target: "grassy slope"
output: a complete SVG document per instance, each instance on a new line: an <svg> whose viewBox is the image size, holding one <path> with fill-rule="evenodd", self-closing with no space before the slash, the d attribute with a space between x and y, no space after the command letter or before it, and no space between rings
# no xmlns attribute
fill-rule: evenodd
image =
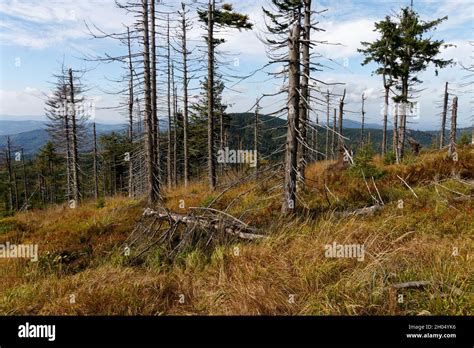
<svg viewBox="0 0 474 348"><path fill-rule="evenodd" d="M386 205L380 212L368 217L337 218L335 211L372 205L372 200L363 181L349 177L342 172L325 170L327 163L314 164L307 169L308 187L300 197L308 209L297 218L284 219L279 216L279 191L272 189L280 180L273 178L242 184L221 197L214 207L223 208L232 203L229 211L238 216L249 208L242 218L271 236L266 241L221 246L207 252L198 250L182 255L172 264L164 262L158 249L151 251L140 265L130 266L120 254L119 248L134 226L144 207L143 202L117 197L108 200L102 209L89 202L74 211L61 205L45 211L26 212L0 221L0 243L39 243L40 259L36 264L23 260L0 260L0 313L14 315L27 314L58 315L137 314L344 314L473 314L472 250L474 225L472 201L456 201L454 191L468 195L473 194L474 155L472 147L460 150L454 172L471 183L466 184L448 178L453 172L452 163L439 153L429 153L402 166L383 166L378 160L377 165L388 173L375 182ZM179 206L179 200L183 198L188 208L209 203L216 194L209 193L203 183L195 183L187 190L181 187L167 194L166 205L177 212L185 212ZM324 245L335 242L347 244L364 243L366 250L365 260L361 263L354 259L329 259L324 257ZM427 280L432 283L423 290L400 290L405 302L397 303L397 295L390 284L414 280ZM397 173L415 189L417 199L398 178ZM404 209L398 209L397 201L404 200ZM332 193L324 194L325 183ZM455 246L459 252L459 256L452 256ZM234 252L237 245L241 251L237 257ZM184 303L179 302L180 294L184 294ZM71 295L75 295L75 303L70 303ZM441 186L432 183L436 178ZM294 294L294 303L288 300Z"/></svg>

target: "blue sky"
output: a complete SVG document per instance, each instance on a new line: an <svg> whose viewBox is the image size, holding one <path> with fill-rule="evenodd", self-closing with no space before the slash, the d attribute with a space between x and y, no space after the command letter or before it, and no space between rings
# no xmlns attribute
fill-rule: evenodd
<svg viewBox="0 0 474 348"><path fill-rule="evenodd" d="M118 64L101 65L85 61L84 56L104 53L123 54L124 50L111 40L91 40L84 23L96 24L107 32L118 32L134 21L133 17L114 7L114 0L49 1L29 0L0 0L0 117L11 116L32 118L43 115L44 101L50 91L54 73L58 72L62 63L75 69L88 69L83 81L90 89L86 94L96 105L96 122L117 123L125 120L117 111L104 109L119 104L120 99L105 92L122 88L108 80L119 79L123 67ZM375 66L361 66L362 57L357 52L361 41L371 41L378 36L373 31L373 23L409 4L410 1L359 1L355 0L321 1L314 0L316 10L327 9L323 14L316 16L320 27L327 31L312 35L314 39L342 45L317 45L315 51L323 56L316 60L328 66L325 70L316 74L317 78L329 82L343 82L346 86L334 88L335 93L347 88L347 117L355 120L359 119L361 93L369 97L366 103L368 123L381 123L381 112L382 94L380 77L370 75ZM414 0L414 6L424 19L432 19L446 15L450 18L439 27L433 36L454 45L443 52L442 56L466 65L472 64L472 51L474 6L470 0L424 1ZM439 126L439 106L445 82L450 82L452 93L459 96L459 122L461 126L469 126L472 122L472 93L464 86L466 73L458 64L440 72L437 77L431 68L420 76L423 81L418 99L420 113L411 126L416 129L433 129ZM263 26L261 7L268 4L266 0L230 1L239 10L248 14L255 24L255 30L248 32L232 32L226 35L227 41L221 49L233 54L231 67L240 75L245 75L267 63L264 47L256 35ZM232 104L231 111L247 111L260 94L276 92L284 81L272 80L262 72L226 91L225 100ZM263 102L264 112L269 112L282 105L278 100L267 99ZM199 24L195 23L191 36L193 46L200 40ZM181 2L172 0L164 1L171 8ZM274 71L279 68L275 66L265 71ZM196 48L195 56L199 61L199 54Z"/></svg>

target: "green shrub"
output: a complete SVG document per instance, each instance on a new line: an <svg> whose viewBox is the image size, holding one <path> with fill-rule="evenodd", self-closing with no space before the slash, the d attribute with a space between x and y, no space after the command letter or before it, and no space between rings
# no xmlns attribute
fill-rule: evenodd
<svg viewBox="0 0 474 348"><path fill-rule="evenodd" d="M471 142L471 138L469 134L465 132L464 131L461 135L461 136L458 141L458 144L461 146L465 146L470 144Z"/></svg>
<svg viewBox="0 0 474 348"><path fill-rule="evenodd" d="M390 165L395 163L396 161L396 155L394 151L390 151L386 152L383 158L383 163L386 165Z"/></svg>
<svg viewBox="0 0 474 348"><path fill-rule="evenodd" d="M348 171L348 175L352 177L369 178L373 177L376 179L382 177L385 173L376 168L372 163L372 160L374 155L374 151L371 144L366 144L360 149L354 158L354 163L349 167Z"/></svg>
<svg viewBox="0 0 474 348"><path fill-rule="evenodd" d="M96 209L101 209L105 207L105 199L102 197L98 199L96 203Z"/></svg>

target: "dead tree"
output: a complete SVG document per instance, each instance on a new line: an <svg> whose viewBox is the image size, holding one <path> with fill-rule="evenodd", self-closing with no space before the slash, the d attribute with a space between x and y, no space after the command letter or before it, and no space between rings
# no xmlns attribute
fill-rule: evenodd
<svg viewBox="0 0 474 348"><path fill-rule="evenodd" d="M364 143L364 132L365 116L365 112L364 108L365 100L367 99L364 95L364 93L362 93L362 97L361 98L362 102L361 113L361 128L360 143L360 147L363 147Z"/></svg>
<svg viewBox="0 0 474 348"><path fill-rule="evenodd" d="M346 89L344 89L344 91L339 103L339 112L338 139L338 149L339 157L343 154L342 150L344 146L343 135L343 123L344 103L346 93Z"/></svg>
<svg viewBox="0 0 474 348"><path fill-rule="evenodd" d="M299 63L300 61L300 29L301 25L298 21L292 27L288 41L289 58L288 77L288 122L286 146L285 165L284 196L282 207L282 213L286 215L293 213L296 205L296 191L297 169L297 162L298 140L296 131L299 127L299 111L300 71Z"/></svg>
<svg viewBox="0 0 474 348"><path fill-rule="evenodd" d="M451 128L450 134L448 156L452 158L452 159L456 159L456 143L457 121L458 99L457 95L456 97L453 98L452 107Z"/></svg>
<svg viewBox="0 0 474 348"><path fill-rule="evenodd" d="M183 70L183 152L184 180L184 184L187 188L189 181L189 157L188 150L189 152L188 139L188 112L189 108L188 103L188 57L189 53L187 47L187 32L190 27L186 17L188 12L186 8L184 1L181 5L183 10L179 12L181 19L181 47Z"/></svg>
<svg viewBox="0 0 474 348"><path fill-rule="evenodd" d="M208 51L208 72L207 76L208 114L207 112L208 121L208 173L209 186L211 190L214 190L216 186L216 176L214 147L214 95L213 91L214 85L214 60L215 62L214 53L214 22L215 0L209 0L208 7L207 39Z"/></svg>
<svg viewBox="0 0 474 348"><path fill-rule="evenodd" d="M17 184L13 166L12 162L11 151L11 140L10 136L7 136L7 140L6 161L8 170L9 182L9 197L10 209L12 210L14 209L19 210L19 202Z"/></svg>
<svg viewBox="0 0 474 348"><path fill-rule="evenodd" d="M97 147L97 141L96 128L96 124L94 121L93 126L93 160L94 190L94 196L95 200L98 200L99 195L98 174L98 167L97 154L98 156Z"/></svg>
<svg viewBox="0 0 474 348"><path fill-rule="evenodd" d="M153 132L151 84L150 53L149 26L149 13L148 0L142 0L143 51L144 79L145 113L145 146L146 160L147 182L147 192L148 202L151 206L158 200L159 190L155 164L155 144L153 134Z"/></svg>
<svg viewBox="0 0 474 348"><path fill-rule="evenodd" d="M330 158L329 153L329 135L330 115L330 97L329 90L327 90L326 99L326 104L327 108L326 113L326 131L325 148L326 160L328 160Z"/></svg>
<svg viewBox="0 0 474 348"><path fill-rule="evenodd" d="M335 159L336 157L336 143L335 139L337 131L336 132L337 116L337 110L335 107L333 111L332 137L332 159Z"/></svg>
<svg viewBox="0 0 474 348"><path fill-rule="evenodd" d="M440 147L438 148L442 149L444 147L445 137L446 119L447 115L448 103L449 99L448 88L448 82L446 82L445 85L444 97L443 102L443 108L441 116L442 116L441 122L440 139Z"/></svg>
<svg viewBox="0 0 474 348"><path fill-rule="evenodd" d="M156 22L155 0L151 0L150 7L150 41L151 65L150 69L151 77L151 85L150 89L151 101L151 122L152 128L153 148L154 172L158 177L159 181L160 165L160 146L159 121L157 111L157 68L156 45Z"/></svg>
<svg viewBox="0 0 474 348"><path fill-rule="evenodd" d="M307 145L307 124L309 119L310 101L309 103L310 93L309 88L310 70L310 57L311 35L311 0L303 0L304 6L304 25L302 29L303 35L300 41L301 48L302 70L300 81L300 88L301 86L299 105L299 126L298 159L298 173L299 183L304 186L305 182L305 176Z"/></svg>
<svg viewBox="0 0 474 348"><path fill-rule="evenodd" d="M178 178L177 177L177 133L178 129L177 114L178 110L177 101L178 103L177 96L177 89L175 85L174 66L172 63L172 74L171 79L172 77L173 100L173 152L173 186L176 187L177 185Z"/></svg>
<svg viewBox="0 0 474 348"><path fill-rule="evenodd" d="M79 166L78 145L77 134L78 134L76 114L76 107L73 71L69 68L69 91L70 97L68 105L70 120L71 118L71 140L72 170L72 196L77 205L80 200L81 192L79 172Z"/></svg>
<svg viewBox="0 0 474 348"><path fill-rule="evenodd" d="M393 142L392 147L395 154L396 159L396 163L399 163L400 159L400 157L398 149L398 123L399 103L395 103L394 108L393 117Z"/></svg>
<svg viewBox="0 0 474 348"><path fill-rule="evenodd" d="M258 99L255 108L255 113L254 134L254 150L257 156L255 160L255 169L254 167L256 178L258 178L259 167L259 163L258 158L260 157L259 150L259 112L260 110L259 101Z"/></svg>
<svg viewBox="0 0 474 348"><path fill-rule="evenodd" d="M134 125L134 71L132 57L131 42L130 29L131 28L127 27L127 37L128 59L128 70L129 78L128 85L129 83L128 93L128 123L129 121L128 130L128 140L130 144L133 144L134 138L133 134L134 128L133 123ZM130 198L134 196L134 190L133 186L134 178L133 165L133 161L129 158L129 172L128 193ZM98 188L97 186L96 193L96 200L98 196ZM95 122L94 124L94 132L95 130ZM94 140L94 141L96 145L96 141Z"/></svg>
<svg viewBox="0 0 474 348"><path fill-rule="evenodd" d="M25 199L24 206L27 211L29 203L28 184L28 180L26 170L25 162L24 151L22 147L21 152L22 171L23 173L24 199Z"/></svg>

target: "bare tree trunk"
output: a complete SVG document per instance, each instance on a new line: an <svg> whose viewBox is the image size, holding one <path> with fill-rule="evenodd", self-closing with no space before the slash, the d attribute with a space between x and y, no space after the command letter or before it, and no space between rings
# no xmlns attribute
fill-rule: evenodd
<svg viewBox="0 0 474 348"><path fill-rule="evenodd" d="M75 102L74 87L73 74L72 69L69 69L69 87L70 97L71 113L71 117L72 153L72 180L73 178L72 187L73 191L72 192L74 201L78 204L80 200L80 183L79 172L78 149L77 136L76 113Z"/></svg>
<svg viewBox="0 0 474 348"><path fill-rule="evenodd" d="M170 50L171 46L170 39L170 20L168 14L167 23L167 67L168 71L167 80L167 95L168 117L168 132L167 136L168 140L167 159L167 180L168 188L170 189L172 185L173 180L172 169L172 134L171 136L172 128L172 119L171 100L172 96L171 87L171 55Z"/></svg>
<svg viewBox="0 0 474 348"><path fill-rule="evenodd" d="M295 212L296 202L297 159L298 147L298 140L296 131L299 127L299 101L300 79L300 71L299 67L300 61L299 43L300 33L300 23L295 23L292 28L288 42L289 54L288 83L289 83L288 98L288 122L286 146L285 169L284 194L284 198L282 206L282 214L287 215Z"/></svg>
<svg viewBox="0 0 474 348"><path fill-rule="evenodd" d="M364 133L365 115L364 106L366 98L364 97L364 93L362 93L362 102L361 117L362 115L361 124L361 128L360 143L360 147L363 147L364 143Z"/></svg>
<svg viewBox="0 0 474 348"><path fill-rule="evenodd" d="M332 159L335 159L336 157L336 144L335 140L336 134L337 111L335 107L334 110L333 115L332 140Z"/></svg>
<svg viewBox="0 0 474 348"><path fill-rule="evenodd" d="M389 98L389 94L390 90L389 86L385 86L384 105L383 126L382 147L382 156L384 156L387 150L387 124L388 118Z"/></svg>
<svg viewBox="0 0 474 348"><path fill-rule="evenodd" d="M18 186L17 182L16 173L13 167L13 187L15 195L15 207L16 211L19 211L20 207L19 206L19 197Z"/></svg>
<svg viewBox="0 0 474 348"><path fill-rule="evenodd" d="M146 161L147 183L147 192L148 202L151 206L155 203L158 197L159 190L158 181L156 176L156 172L154 164L155 160L153 129L151 95L150 64L149 60L150 54L149 31L148 8L148 0L142 0L143 30L143 48L144 70L144 84L145 106L145 143Z"/></svg>
<svg viewBox="0 0 474 348"><path fill-rule="evenodd" d="M219 150L224 152L224 108L222 107L219 113ZM225 163L219 163L219 171L220 175L223 175L225 167Z"/></svg>
<svg viewBox="0 0 474 348"><path fill-rule="evenodd" d="M254 150L257 157L255 159L255 169L254 167L256 179L257 178L258 178L259 167L259 163L258 159L260 155L259 152L259 113L260 109L258 99L257 102L255 110L255 114L254 135Z"/></svg>
<svg viewBox="0 0 474 348"><path fill-rule="evenodd" d="M453 98L452 107L451 127L450 134L450 138L449 149L448 153L449 157L454 158L456 151L456 143L457 121L458 99L457 95L456 97Z"/></svg>
<svg viewBox="0 0 474 348"><path fill-rule="evenodd" d="M134 97L134 84L133 73L134 75L131 49L131 45L130 30L127 26L127 42L128 46L129 74L129 88L128 111L129 120L128 139L131 146L133 143L133 119ZM133 163L130 157L128 165L129 176L128 187L128 192L130 198L134 196L133 187ZM98 197L98 184L97 187L97 195L96 200ZM95 122L94 124L94 131L95 129Z"/></svg>
<svg viewBox="0 0 474 348"><path fill-rule="evenodd" d="M11 140L9 136L7 136L7 144L6 159L8 171L9 179L9 186L8 184L9 192L9 200L10 210L14 210L13 189L13 185L14 187L13 180L13 171L11 153ZM17 200L17 197L15 197L15 200Z"/></svg>
<svg viewBox="0 0 474 348"><path fill-rule="evenodd" d="M175 86L174 67L172 64L172 77L173 99L173 186L176 187L177 185L178 178L177 177L177 133L178 129L177 118L177 89Z"/></svg>
<svg viewBox="0 0 474 348"><path fill-rule="evenodd" d="M346 89L344 89L343 95L341 99L340 98L339 109L339 125L338 134L339 132L338 140L339 138L338 147L338 157L342 156L343 152L342 151L344 142L342 137L343 135L343 121L344 105L344 101L346 93Z"/></svg>
<svg viewBox="0 0 474 348"><path fill-rule="evenodd" d="M446 120L447 114L448 102L449 98L448 91L448 81L447 83L446 81L445 86L442 115L441 125L440 138L440 147L438 148L442 149L444 147L445 137Z"/></svg>
<svg viewBox="0 0 474 348"><path fill-rule="evenodd" d="M187 46L186 37L187 33L186 16L186 11L184 1L182 4L183 15L182 13L182 43L183 65L183 79L184 83L183 87L184 97L183 104L184 102L183 128L184 171L184 182L186 188L189 182L189 168L188 157L189 159L188 150L188 83L187 50Z"/></svg>
<svg viewBox="0 0 474 348"><path fill-rule="evenodd" d="M312 140L313 144L312 145L313 153L313 157L315 161L318 161L319 159L319 141L318 137L319 123L319 117L320 116L316 115L316 124L314 128L313 126L312 133Z"/></svg>
<svg viewBox="0 0 474 348"><path fill-rule="evenodd" d="M301 81L301 96L299 102L299 132L298 153L298 181L303 187L305 184L305 175L307 147L307 130L308 116L310 107L309 96L310 57L310 44L311 22L311 0L304 0L304 20L303 39L300 43L302 48L302 61L303 71L300 77Z"/></svg>
<svg viewBox="0 0 474 348"><path fill-rule="evenodd" d="M327 103L326 120L326 140L325 146L326 160L327 160L330 158L329 153L329 130L330 110L330 99L329 90L327 90L326 103Z"/></svg>
<svg viewBox="0 0 474 348"><path fill-rule="evenodd" d="M151 30L150 34L151 68L150 66L151 78L151 109L152 113L151 118L152 129L153 145L154 143L153 150L154 165L155 167L154 172L160 182L160 146L159 121L157 111L157 73L156 68L157 64L156 51L156 30L155 19L156 15L155 6L155 0L151 0L150 7L151 21L150 26Z"/></svg>
<svg viewBox="0 0 474 348"><path fill-rule="evenodd" d="M69 122L69 117L67 107L67 101L68 97L67 94L67 90L63 96L64 102L66 106L64 112L64 126L66 145L66 197L68 201L71 199L72 187L71 189L72 182L71 177L72 173L71 162L71 140Z"/></svg>
<svg viewBox="0 0 474 348"><path fill-rule="evenodd" d="M29 201L28 186L28 182L27 178L25 162L24 153L23 149L21 149L21 155L22 165L23 177L24 193L25 201L24 205L26 210L28 209Z"/></svg>
<svg viewBox="0 0 474 348"><path fill-rule="evenodd" d="M208 165L208 171L209 187L211 190L215 190L216 184L215 156L214 153L214 93L213 89L214 85L214 21L213 14L215 6L215 0L209 0L208 7L208 25L207 23L208 31L207 39L208 49L208 85L207 89L208 97Z"/></svg>
<svg viewBox="0 0 474 348"><path fill-rule="evenodd" d="M402 92L403 100L401 113L400 117L398 150L399 156L399 161L403 160L404 156L405 141L406 131L407 115L408 93L408 82L405 78L402 82Z"/></svg>
<svg viewBox="0 0 474 348"><path fill-rule="evenodd" d="M397 103L393 106L395 106L394 118L393 125L393 150L395 154L396 158L396 163L400 163L400 157L398 149L398 129L399 107L399 103Z"/></svg>
<svg viewBox="0 0 474 348"><path fill-rule="evenodd" d="M93 161L94 181L94 197L97 202L99 196L98 177L98 173L97 152L97 144L96 125L94 121L93 126L93 139L94 143L93 152Z"/></svg>

